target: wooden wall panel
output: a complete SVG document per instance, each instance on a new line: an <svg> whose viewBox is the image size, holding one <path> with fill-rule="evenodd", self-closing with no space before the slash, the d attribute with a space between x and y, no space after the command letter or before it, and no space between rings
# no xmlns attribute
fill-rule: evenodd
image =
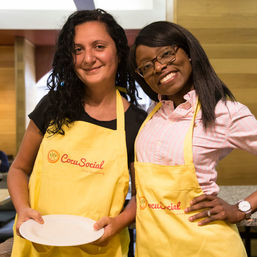
<svg viewBox="0 0 257 257"><path fill-rule="evenodd" d="M202 45L210 59L211 63L220 77L232 91L238 101L248 106L252 113L257 117L257 0L247 0L243 1L239 0L230 1L218 0L175 0L174 7L174 12L175 22L185 27L195 35ZM221 184L257 184L257 159L254 155L238 150L234 150L231 154L221 161L218 167L218 182Z"/></svg>
<svg viewBox="0 0 257 257"><path fill-rule="evenodd" d="M232 74L226 73L228 74L219 74L220 78L227 84L229 84L229 87L232 88L244 88L246 85L247 87L248 88L256 88L257 78L257 74L246 74L248 73L240 74Z"/></svg>
<svg viewBox="0 0 257 257"><path fill-rule="evenodd" d="M238 29L233 27L231 28L215 28L211 29L207 28L201 28L197 29L195 28L191 28L188 26L186 26L200 41L203 44L221 44L225 42L228 44L234 44L232 43L241 44L256 44L257 38L257 29L248 28L242 29Z"/></svg>
<svg viewBox="0 0 257 257"><path fill-rule="evenodd" d="M241 58L253 59L251 58L256 59L257 57L257 45L255 44L234 44L230 43L232 44L202 44L202 45L209 57L210 58L238 58L243 59Z"/></svg>
<svg viewBox="0 0 257 257"><path fill-rule="evenodd" d="M15 83L14 76L15 72L14 65L14 46L0 46L0 100L1 98L0 105L0 149L4 151L10 155L14 155L16 152L16 125L15 118L16 114L15 91Z"/></svg>
<svg viewBox="0 0 257 257"><path fill-rule="evenodd" d="M256 74L257 66L257 57L256 59L252 59L242 58L241 59L235 58L229 58L231 59L223 58L218 58L220 59L215 58L210 60L217 73L222 74L226 73L245 74Z"/></svg>

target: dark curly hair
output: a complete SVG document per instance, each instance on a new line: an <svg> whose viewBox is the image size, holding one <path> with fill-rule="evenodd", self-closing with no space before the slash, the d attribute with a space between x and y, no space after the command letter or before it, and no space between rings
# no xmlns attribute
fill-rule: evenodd
<svg viewBox="0 0 257 257"><path fill-rule="evenodd" d="M51 134L64 134L63 125L69 126L69 124L78 119L84 110L83 106L85 102L85 89L86 85L79 79L74 70L74 63L73 59L74 45L75 27L80 24L91 21L98 21L104 23L110 36L114 41L117 49L117 53L120 61L118 65L116 77L116 85L124 89L125 94L121 92L122 95L129 99L131 103L137 103L136 98L136 90L135 81L128 72L128 65L129 47L124 29L116 22L112 15L101 9L97 9L93 10L85 10L77 11L70 15L61 30L59 34L52 66L52 71L47 81L47 85L49 89L48 95L49 97L49 104L45 113L46 118L49 122L50 126L46 131Z"/></svg>
<svg viewBox="0 0 257 257"><path fill-rule="evenodd" d="M226 101L227 97L234 101L235 99L232 93L217 75L211 65L205 52L198 41L189 31L177 24L165 21L157 21L159 22L154 22L148 25L141 30L136 38L131 50L129 60L130 69L135 79L140 85L146 94L154 101L158 101L157 93L152 90L141 76L140 76L134 71L137 67L136 60L136 50L137 46L142 45L153 47L171 46L175 45L183 49L191 60L192 68L192 77L194 88L201 104L203 125L204 124L205 129L210 124L215 121L215 108L218 101L222 99L222 100Z"/></svg>

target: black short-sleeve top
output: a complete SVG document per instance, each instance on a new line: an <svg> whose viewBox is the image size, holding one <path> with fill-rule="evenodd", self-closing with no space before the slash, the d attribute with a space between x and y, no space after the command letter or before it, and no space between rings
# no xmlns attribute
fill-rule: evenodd
<svg viewBox="0 0 257 257"><path fill-rule="evenodd" d="M134 161L134 142L139 129L142 123L146 117L147 113L133 104L131 104L125 113L125 121L126 141L128 157L128 164ZM43 114L47 108L48 102L48 95L45 95L40 101L32 112L28 116L36 125L42 133L44 135L46 131L49 124L49 121L46 120ZM85 111L81 116L79 120L91 123L100 126L116 130L116 120L106 121L100 121L90 117Z"/></svg>

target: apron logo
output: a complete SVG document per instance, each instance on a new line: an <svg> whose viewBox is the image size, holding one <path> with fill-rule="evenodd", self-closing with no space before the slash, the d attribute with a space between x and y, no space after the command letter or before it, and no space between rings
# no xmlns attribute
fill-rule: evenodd
<svg viewBox="0 0 257 257"><path fill-rule="evenodd" d="M147 206L149 209L158 210L167 210L172 211L177 210L181 210L181 203L180 201L176 203L170 202L170 204L169 205L165 205L162 203L148 203L147 199L143 196L141 197L139 197L139 206L141 210L144 210Z"/></svg>
<svg viewBox="0 0 257 257"><path fill-rule="evenodd" d="M82 167L86 167L94 169L103 169L104 161L104 160L100 162L93 161L93 162L88 161L84 158L79 159L81 160L76 160L69 158L68 154L63 154L61 158L61 162L63 163L67 163L72 165L76 165Z"/></svg>
<svg viewBox="0 0 257 257"><path fill-rule="evenodd" d="M50 150L48 153L48 160L50 163L54 163L58 161L60 157L60 154L55 150Z"/></svg>
<svg viewBox="0 0 257 257"><path fill-rule="evenodd" d="M151 209L161 209L165 210L166 209L171 211L174 210L181 210L181 203L180 201L176 203L171 202L170 204L165 206L164 204L160 203L154 203L148 204L148 207Z"/></svg>
<svg viewBox="0 0 257 257"><path fill-rule="evenodd" d="M148 204L146 199L143 195L142 197L139 197L139 201L140 209L142 210L146 208Z"/></svg>

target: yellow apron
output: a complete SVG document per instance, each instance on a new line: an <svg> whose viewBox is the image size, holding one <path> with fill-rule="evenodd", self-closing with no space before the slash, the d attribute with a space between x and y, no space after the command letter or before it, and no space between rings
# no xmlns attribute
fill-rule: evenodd
<svg viewBox="0 0 257 257"><path fill-rule="evenodd" d="M55 214L66 214L83 216L96 220L98 220L104 216L117 216L122 210L128 189L129 181L129 175L127 161L127 155L124 112L122 100L118 90L116 94L117 126L117 130L113 130L82 121L76 121L68 127L65 126L65 136L59 135L50 136L46 134L43 139L38 153L29 184L30 204L32 208L38 210L42 215ZM54 247L35 244L16 235L14 230L14 243L12 257L41 257L45 256L64 257L86 257L90 256L109 257L116 257L127 256L129 241L129 235L127 229L116 235L110 240L106 246L100 247L92 244L88 244L74 247Z"/></svg>
<svg viewBox="0 0 257 257"><path fill-rule="evenodd" d="M184 209L190 205L190 201L195 197L203 193L198 183L193 162L192 145L192 141L194 121L199 108L199 103L184 141L184 165L170 166L139 162L135 161L136 184L137 194L136 239L136 257L233 257L240 257L247 256L241 238L235 225L226 223L222 221L216 221L204 226L198 226L196 222L191 222L187 220L192 214L185 214ZM145 124L161 106L159 102L142 125L141 129Z"/></svg>

